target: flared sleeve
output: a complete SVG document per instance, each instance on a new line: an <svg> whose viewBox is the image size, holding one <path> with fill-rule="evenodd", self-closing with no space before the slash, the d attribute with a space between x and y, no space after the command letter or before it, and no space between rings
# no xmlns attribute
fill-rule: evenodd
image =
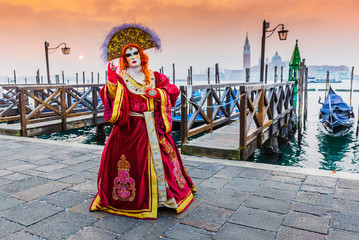
<svg viewBox="0 0 359 240"><path fill-rule="evenodd" d="M156 126L158 131L162 134L171 132L172 128L172 107L175 106L176 100L180 93L179 89L175 85L171 84L166 76L157 72L154 72L155 77L156 81L156 88L158 91L160 96L155 102L155 112Z"/></svg>
<svg viewBox="0 0 359 240"><path fill-rule="evenodd" d="M122 80L118 75L116 80L118 80L117 84L109 83L107 84L101 89L100 94L104 107L104 117L105 121L121 126L128 124L129 112L129 104L127 91L122 82Z"/></svg>

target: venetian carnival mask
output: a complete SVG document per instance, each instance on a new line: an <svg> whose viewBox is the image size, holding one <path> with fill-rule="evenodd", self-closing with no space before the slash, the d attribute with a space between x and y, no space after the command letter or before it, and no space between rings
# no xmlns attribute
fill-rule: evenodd
<svg viewBox="0 0 359 240"><path fill-rule="evenodd" d="M125 56L130 68L137 68L137 67L141 66L141 59L140 54L138 49L134 47L130 48L128 48L125 52Z"/></svg>

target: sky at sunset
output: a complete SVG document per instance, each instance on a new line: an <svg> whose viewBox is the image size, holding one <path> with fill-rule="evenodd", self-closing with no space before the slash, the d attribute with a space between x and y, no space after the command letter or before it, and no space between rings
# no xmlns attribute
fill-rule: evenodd
<svg viewBox="0 0 359 240"><path fill-rule="evenodd" d="M51 75L60 74L62 70L68 75L74 76L76 72L85 71L88 76L91 72L104 74L107 65L101 61L99 48L107 32L113 27L125 23L140 22L155 30L162 40L163 50L158 52L149 51L151 69L156 70L163 65L166 74L171 75L172 63L176 64L177 77L184 77L189 66L193 66L194 73L199 73L219 62L220 69L243 69L243 47L247 31L251 48L251 65L257 64L260 56L261 30L264 18L271 23L271 28L282 22L289 31L287 41L279 41L277 33L266 40L266 57L271 58L277 50L283 60L289 60L297 38L301 55L306 61L307 65L344 65L356 67L355 74L359 75L359 0L210 0L60 0L0 0L0 76L12 76L15 69L18 76L35 76L37 68L45 78L46 72L44 41L48 41L53 48L64 41L71 50L70 55L63 55L60 49L49 56Z"/></svg>

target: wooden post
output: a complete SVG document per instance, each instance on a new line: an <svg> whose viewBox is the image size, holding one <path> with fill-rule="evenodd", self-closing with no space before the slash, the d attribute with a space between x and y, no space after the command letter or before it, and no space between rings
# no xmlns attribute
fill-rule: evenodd
<svg viewBox="0 0 359 240"><path fill-rule="evenodd" d="M85 77L85 73L83 70L83 85L87 84L86 83ZM85 93L85 86L83 86L83 93Z"/></svg>
<svg viewBox="0 0 359 240"><path fill-rule="evenodd" d="M61 115L62 119L62 131L66 131L67 127L67 123L66 102L65 89L63 86L61 89L60 97L61 111L62 117Z"/></svg>
<svg viewBox="0 0 359 240"><path fill-rule="evenodd" d="M207 71L207 76L208 84L210 84L210 68L208 68ZM211 92L211 94L212 94L212 93Z"/></svg>
<svg viewBox="0 0 359 240"><path fill-rule="evenodd" d="M350 92L350 106L352 106L352 97L353 83L354 69L354 67L352 67L351 75L351 79Z"/></svg>
<svg viewBox="0 0 359 240"><path fill-rule="evenodd" d="M266 92L266 90L262 84L263 87L257 91L257 94L261 94L260 95L258 103L258 112L257 112L260 124L261 129L257 136L257 148L261 148L262 146L263 137L263 133L264 117L265 119L264 112L264 99Z"/></svg>
<svg viewBox="0 0 359 240"><path fill-rule="evenodd" d="M76 85L78 85L78 73L76 73Z"/></svg>
<svg viewBox="0 0 359 240"><path fill-rule="evenodd" d="M10 84L10 78L8 78L8 84Z"/></svg>
<svg viewBox="0 0 359 240"><path fill-rule="evenodd" d="M165 67L161 66L162 74L164 74L164 68Z"/></svg>
<svg viewBox="0 0 359 240"><path fill-rule="evenodd" d="M25 84L27 84L27 78L25 76Z"/></svg>
<svg viewBox="0 0 359 240"><path fill-rule="evenodd" d="M240 160L246 160L246 155L247 135L247 93L245 87L246 86L240 86L240 120L239 125L240 123L239 132L239 140L240 156Z"/></svg>
<svg viewBox="0 0 359 240"><path fill-rule="evenodd" d="M41 84L43 84L43 76L41 76Z"/></svg>
<svg viewBox="0 0 359 240"><path fill-rule="evenodd" d="M36 84L40 84L40 78L39 69L37 70L36 79Z"/></svg>
<svg viewBox="0 0 359 240"><path fill-rule="evenodd" d="M266 64L265 67L265 84L267 84L268 70L268 64Z"/></svg>
<svg viewBox="0 0 359 240"><path fill-rule="evenodd" d="M246 80L244 81L249 82L250 82L250 69L248 68L246 68Z"/></svg>
<svg viewBox="0 0 359 240"><path fill-rule="evenodd" d="M98 125L97 124L97 116L98 112L97 108L98 104L97 93L96 89L97 87L95 86L91 86L93 87L92 94L92 105L94 110L93 113L94 124Z"/></svg>
<svg viewBox="0 0 359 240"><path fill-rule="evenodd" d="M283 82L283 66L281 66L281 82Z"/></svg>
<svg viewBox="0 0 359 240"><path fill-rule="evenodd" d="M62 83L65 84L64 73L64 71L62 71Z"/></svg>
<svg viewBox="0 0 359 240"><path fill-rule="evenodd" d="M213 94L214 88L213 90L212 86L209 86L210 93L207 99L207 116L210 120L210 122L211 128L206 132L212 132L213 130L213 107L212 109L213 101ZM208 67L208 73L209 71L210 67L209 69Z"/></svg>
<svg viewBox="0 0 359 240"><path fill-rule="evenodd" d="M16 84L16 71L14 69L14 84Z"/></svg>
<svg viewBox="0 0 359 240"><path fill-rule="evenodd" d="M275 66L274 71L274 83L277 83L277 66Z"/></svg>
<svg viewBox="0 0 359 240"><path fill-rule="evenodd" d="M181 139L181 150L184 143L187 143L188 139L188 135L187 122L188 118L187 117L188 108L187 101L187 86L180 86L181 94L181 127L180 131Z"/></svg>
<svg viewBox="0 0 359 240"><path fill-rule="evenodd" d="M104 83L108 82L107 81L107 71L105 71L105 78Z"/></svg>
<svg viewBox="0 0 359 240"><path fill-rule="evenodd" d="M303 59L303 60L300 64L300 75L298 79L298 141L299 145L301 143L302 135L302 112L303 94L303 86L305 67L305 59Z"/></svg>
<svg viewBox="0 0 359 240"><path fill-rule="evenodd" d="M187 81L187 85L190 85L190 69L188 69Z"/></svg>
<svg viewBox="0 0 359 240"><path fill-rule="evenodd" d="M303 120L304 124L304 129L306 126L307 115L308 103L308 69L305 65L304 85L304 122Z"/></svg>
<svg viewBox="0 0 359 240"><path fill-rule="evenodd" d="M228 115L228 120L227 124L230 124L231 116L230 110L231 108L230 102L231 100L230 101L231 93L231 87L227 87L226 90L228 90L226 97L226 104L225 108Z"/></svg>
<svg viewBox="0 0 359 240"><path fill-rule="evenodd" d="M58 84L59 84L59 75L55 75L55 83Z"/></svg>
<svg viewBox="0 0 359 240"><path fill-rule="evenodd" d="M20 109L21 128L21 135L26 137L27 135L27 126L26 112L24 91L23 87L19 87L17 91L19 92L20 91L19 101Z"/></svg>
<svg viewBox="0 0 359 240"><path fill-rule="evenodd" d="M329 78L329 71L327 71L326 87L325 92L325 96L324 101L326 98L327 94L329 90L330 81Z"/></svg>
<svg viewBox="0 0 359 240"><path fill-rule="evenodd" d="M193 70L191 65L190 68L190 85L193 85Z"/></svg>
<svg viewBox="0 0 359 240"><path fill-rule="evenodd" d="M100 73L98 71L97 78L97 84L99 84L100 78Z"/></svg>
<svg viewBox="0 0 359 240"><path fill-rule="evenodd" d="M93 84L94 83L94 79L93 72L91 72L91 84Z"/></svg>
<svg viewBox="0 0 359 240"><path fill-rule="evenodd" d="M175 86L175 65L173 62L173 83Z"/></svg>

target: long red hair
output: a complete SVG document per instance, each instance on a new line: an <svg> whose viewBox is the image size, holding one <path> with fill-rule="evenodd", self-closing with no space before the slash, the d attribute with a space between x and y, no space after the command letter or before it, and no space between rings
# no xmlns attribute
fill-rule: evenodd
<svg viewBox="0 0 359 240"><path fill-rule="evenodd" d="M149 58L143 51L141 47L134 43L132 43L127 45L122 49L120 61L120 67L121 71L130 67L126 59L126 55L125 53L127 49L131 48L135 47L134 48L138 49L141 59L142 72L146 75L145 76L146 85L149 85L150 83L150 72L148 68L148 64Z"/></svg>

